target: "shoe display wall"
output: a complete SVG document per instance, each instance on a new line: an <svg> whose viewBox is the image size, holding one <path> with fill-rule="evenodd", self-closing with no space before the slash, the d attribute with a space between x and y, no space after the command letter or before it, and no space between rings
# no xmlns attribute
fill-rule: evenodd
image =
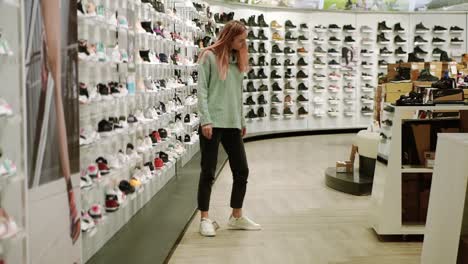
<svg viewBox="0 0 468 264"><path fill-rule="evenodd" d="M90 16L80 11L78 15L80 101L80 154L82 201L83 262L91 258L108 239L116 232L176 174L175 165L184 166L198 150L197 79L197 60L200 49L209 45L216 30L211 26L216 23L210 20L206 4L193 2L167 3L171 8L165 9L162 2L120 1L110 6L105 6L106 16ZM249 46L250 53L266 53L265 46ZM228 13L218 18L224 22L232 19ZM262 78L267 77L261 69L253 74ZM266 98L254 99L260 104L266 104Z"/></svg>
<svg viewBox="0 0 468 264"><path fill-rule="evenodd" d="M26 117L24 101L26 92L24 80L24 42L24 33L22 23L23 1L0 1L0 77L2 84L0 91L0 207L0 241L1 245L0 263L28 263L28 243L29 235L27 231L29 226L29 219L27 219L29 205L28 192L26 164L28 159L25 146L27 129Z"/></svg>
<svg viewBox="0 0 468 264"><path fill-rule="evenodd" d="M254 43L253 48L258 51L261 43L268 53L262 55L265 59L265 65L258 65L259 53L250 53L253 70L245 84L252 80L253 89L245 90L244 100L253 95L254 102L260 94L268 94L271 99L273 95L283 102L287 95L293 93L291 89L284 89L288 81L295 88L294 93L303 95L310 100L305 105L308 114L304 117L298 115L299 104L295 100L299 95L292 97L293 101L287 105L295 115L282 115L283 107L278 107L276 100L271 100L264 108L275 108L275 115L259 118L253 115L247 116L248 131L252 133L273 131L284 129L313 129L368 126L373 117L374 101L367 98L374 98L379 76L386 73L389 64L411 61L415 62L440 60L445 61L452 59L460 60L461 56L466 50L466 14L436 14L408 13L396 14L340 13L314 12L312 18L308 11L290 13L286 11L265 12L252 6L246 7L225 5L227 6L212 6L213 12L221 14L231 14L233 19L244 21L251 37L248 41ZM252 109L256 110L260 105L244 105L246 114ZM260 79L257 73L261 68L268 78ZM259 86L268 87L268 91L258 91ZM259 40L260 31L266 38ZM443 15L444 20L434 19ZM316 104L315 98L324 103ZM261 28L259 20L265 22ZM353 25L346 21L356 21ZM300 83L304 83L301 90L299 88ZM267 114L273 112L266 109Z"/></svg>

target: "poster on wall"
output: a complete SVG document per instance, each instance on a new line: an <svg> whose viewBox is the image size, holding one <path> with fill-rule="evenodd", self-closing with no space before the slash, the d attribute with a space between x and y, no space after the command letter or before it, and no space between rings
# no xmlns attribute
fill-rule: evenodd
<svg viewBox="0 0 468 264"><path fill-rule="evenodd" d="M415 2L415 11L437 10L457 11L468 10L468 1L466 0L414 0Z"/></svg>
<svg viewBox="0 0 468 264"><path fill-rule="evenodd" d="M56 248L60 247L61 251L67 252L67 263L80 263L80 214L78 209L79 193L75 193L72 184L72 175L79 175L79 119L77 61L77 12L75 0L35 0L33 1L24 1L26 15L24 16L26 48L26 77L27 145L28 183L32 193L41 193L37 190L47 190L47 196L41 200L35 200L31 198L29 211L32 218L40 213L40 221L37 217L31 225L31 243L38 242L41 247L34 248L30 254L44 258L58 256ZM40 227L42 222L46 222L55 228L48 233L46 237L37 235L41 233ZM63 208L60 212L52 210L45 216L39 212L45 203L50 208ZM52 244L55 248L49 248ZM54 261L50 259L42 261Z"/></svg>
<svg viewBox="0 0 468 264"><path fill-rule="evenodd" d="M324 0L323 5L323 10L353 10L376 11L408 11L410 7L410 0Z"/></svg>

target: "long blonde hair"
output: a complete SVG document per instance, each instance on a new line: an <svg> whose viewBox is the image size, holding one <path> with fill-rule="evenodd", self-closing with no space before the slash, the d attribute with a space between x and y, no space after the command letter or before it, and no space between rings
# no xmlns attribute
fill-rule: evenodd
<svg viewBox="0 0 468 264"><path fill-rule="evenodd" d="M246 32L246 29L244 25L238 21L234 20L229 22L228 22L220 33L217 41L212 45L203 50L200 55L199 62L205 57L207 51L210 51L214 53L216 57L216 61L221 79L225 81L229 66L229 59L232 50L231 45L236 37ZM246 44L242 49L236 52L237 56L237 63L238 67L241 72L246 72L248 69L248 52Z"/></svg>

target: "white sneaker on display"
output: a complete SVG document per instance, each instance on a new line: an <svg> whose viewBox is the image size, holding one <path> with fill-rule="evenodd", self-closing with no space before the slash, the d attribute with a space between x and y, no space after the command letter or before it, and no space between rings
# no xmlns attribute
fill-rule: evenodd
<svg viewBox="0 0 468 264"><path fill-rule="evenodd" d="M219 227L219 226L216 222L211 220L207 218L202 218L200 224L200 229L199 231L202 236L208 237L212 237L216 236L216 231Z"/></svg>
<svg viewBox="0 0 468 264"><path fill-rule="evenodd" d="M229 218L228 227L229 229L236 230L261 230L261 225L258 224L253 221L247 217L245 216L239 217L241 218L236 218L232 216Z"/></svg>

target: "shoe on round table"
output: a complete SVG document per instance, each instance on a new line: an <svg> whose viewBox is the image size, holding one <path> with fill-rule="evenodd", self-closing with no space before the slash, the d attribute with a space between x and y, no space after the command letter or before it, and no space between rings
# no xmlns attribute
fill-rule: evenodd
<svg viewBox="0 0 468 264"><path fill-rule="evenodd" d="M219 226L216 222L211 220L207 218L202 218L200 224L200 229L199 231L202 236L208 237L212 237L216 236L216 231L219 227Z"/></svg>
<svg viewBox="0 0 468 264"><path fill-rule="evenodd" d="M261 225L258 224L253 221L247 217L245 216L239 217L241 218L236 218L232 216L231 215L228 225L229 229L236 230L261 230Z"/></svg>

